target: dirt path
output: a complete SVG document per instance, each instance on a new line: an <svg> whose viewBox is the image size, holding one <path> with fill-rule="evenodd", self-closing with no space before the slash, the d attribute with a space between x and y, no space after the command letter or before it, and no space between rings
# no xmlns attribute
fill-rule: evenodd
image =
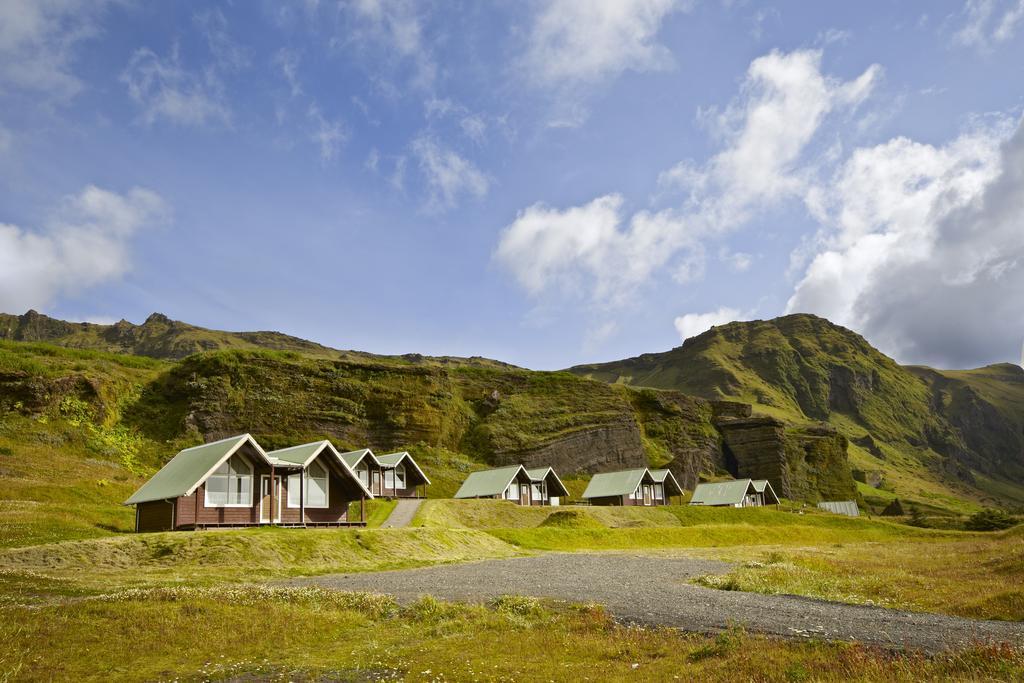
<svg viewBox="0 0 1024 683"><path fill-rule="evenodd" d="M422 499L399 499L395 507L387 519L381 526L383 528L396 528L408 526L411 522L422 502Z"/></svg>
<svg viewBox="0 0 1024 683"><path fill-rule="evenodd" d="M920 650L931 653L986 642L1007 642L1024 647L1024 623L985 621L841 604L794 596L776 596L708 589L687 583L693 577L710 573L725 573L730 568L727 563L703 559L608 553L594 554L556 554L440 566L419 569L295 579L289 582L394 594L400 601L411 601L426 593L450 600L483 601L506 593L603 604L619 619L629 622L677 627L688 631L716 632L738 623L750 631L785 637L859 641L888 648Z"/></svg>

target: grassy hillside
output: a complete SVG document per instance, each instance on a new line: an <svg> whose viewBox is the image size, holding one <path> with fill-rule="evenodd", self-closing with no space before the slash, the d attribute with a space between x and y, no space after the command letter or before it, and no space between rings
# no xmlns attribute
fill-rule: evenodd
<svg viewBox="0 0 1024 683"><path fill-rule="evenodd" d="M132 513L117 504L180 448L246 430L270 448L328 437L339 446L411 451L433 479L430 496L450 497L471 470L517 462L554 465L577 497L589 473L642 465L669 466L689 487L697 478L730 476L716 399L740 399L791 424L784 430L764 429L787 459L793 494L812 502L823 496L857 496L878 511L897 496L932 514L967 515L982 505L1024 505L1022 458L1024 374L1011 365L954 373L900 367L851 332L809 315L720 327L670 352L564 372L535 372L490 360L376 355L330 349L275 333L235 333L207 330L153 315L142 326L65 323L30 312L22 316L0 316L0 335L22 341L0 341L0 478L9 484L1 495L3 545L21 545L59 536L84 538L128 529ZM826 436L813 423L826 418L847 438ZM854 490L849 463L862 481Z"/></svg>
<svg viewBox="0 0 1024 683"><path fill-rule="evenodd" d="M575 374L616 384L672 389L709 399L729 399L752 402L758 412L792 421L827 420L851 441L850 461L872 485L861 486L861 494L880 505L895 496L913 499L928 507L953 509L958 499L1009 506L1024 504L1024 369L1008 364L970 371L943 371L900 366L855 333L814 316L800 314L767 321L737 322L717 327L668 352L647 354L625 360L570 368Z"/></svg>
<svg viewBox="0 0 1024 683"><path fill-rule="evenodd" d="M329 358L290 351L231 349L205 352L175 361L36 343L0 340L0 481L0 546L16 546L67 538L87 538L125 531L133 525L132 510L119 504L179 449L230 434L252 432L268 449L329 437L341 448L370 446L378 451L409 450L432 479L429 496L450 498L471 471L509 462L553 464L576 496L582 492L586 472L646 464L663 464L681 449L717 444L707 405L684 396L656 397L563 373L538 373L487 361L402 357Z"/></svg>

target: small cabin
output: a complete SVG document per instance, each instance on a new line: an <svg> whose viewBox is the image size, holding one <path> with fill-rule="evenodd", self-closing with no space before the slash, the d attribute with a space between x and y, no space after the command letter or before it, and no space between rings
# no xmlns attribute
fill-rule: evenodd
<svg viewBox="0 0 1024 683"><path fill-rule="evenodd" d="M365 524L363 501L373 497L327 440L267 453L249 433L182 450L124 503L136 507L135 531L153 531L270 525L303 526L341 526ZM350 520L348 514L350 503L360 501L360 520Z"/></svg>
<svg viewBox="0 0 1024 683"><path fill-rule="evenodd" d="M701 483L697 485L689 505L717 506L722 507L759 507L767 505L779 505L779 500L768 480L741 479L730 481Z"/></svg>
<svg viewBox="0 0 1024 683"><path fill-rule="evenodd" d="M485 498L509 500L521 505L541 505L558 504L559 498L569 493L551 467L528 470L520 464L506 467L475 472L469 475L455 495L455 499Z"/></svg>
<svg viewBox="0 0 1024 683"><path fill-rule="evenodd" d="M405 451L377 456L369 448L341 453L341 458L348 464L362 483L373 495L392 498L423 498L427 495L425 490L430 481L411 455Z"/></svg>
<svg viewBox="0 0 1024 683"><path fill-rule="evenodd" d="M639 506L656 506L669 504L672 495L678 496L682 494L682 490L674 476L668 469L650 470L647 467L613 472L595 474L591 479L582 497L592 505Z"/></svg>
<svg viewBox="0 0 1024 683"><path fill-rule="evenodd" d="M376 456L383 471L381 496L404 498L426 498L426 486L431 483L409 452L403 451Z"/></svg>
<svg viewBox="0 0 1024 683"><path fill-rule="evenodd" d="M559 506L561 498L568 497L569 492L551 466L538 468L528 469L527 473L531 480L531 505L546 505Z"/></svg>

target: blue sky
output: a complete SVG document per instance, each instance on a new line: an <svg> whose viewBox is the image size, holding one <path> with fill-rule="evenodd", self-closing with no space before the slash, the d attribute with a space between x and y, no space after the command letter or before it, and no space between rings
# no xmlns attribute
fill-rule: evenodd
<svg viewBox="0 0 1024 683"><path fill-rule="evenodd" d="M148 3L8 0L0 4L0 311L38 310L68 319L141 322L153 310L203 326L234 330L275 329L337 347L388 353L483 355L542 370L657 351L721 322L811 311L853 328L900 361L957 367L1020 359L1024 329L1024 40L1024 0L902 3L711 2L656 0L432 3L408 1Z"/></svg>

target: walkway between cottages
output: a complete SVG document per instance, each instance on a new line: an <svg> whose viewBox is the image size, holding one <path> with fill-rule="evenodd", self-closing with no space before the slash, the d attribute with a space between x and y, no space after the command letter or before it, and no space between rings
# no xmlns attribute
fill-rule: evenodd
<svg viewBox="0 0 1024 683"><path fill-rule="evenodd" d="M396 507L392 511L386 521L382 524L382 528L396 528L405 527L409 525L414 517L422 502L422 499L398 499Z"/></svg>
<svg viewBox="0 0 1024 683"><path fill-rule="evenodd" d="M288 583L316 584L340 589L389 593L406 603L426 593L449 600L484 601L506 593L603 604L615 617L627 622L675 627L695 632L716 632L738 623L750 631L790 638L816 638L834 640L855 640L888 648L908 648L932 653L992 640L1024 646L1024 623L972 620L938 615L841 604L787 595L773 595L715 590L688 584L688 580L703 574L728 572L729 563L702 559L613 553L553 553L544 555L384 572L333 575L296 579Z"/></svg>

